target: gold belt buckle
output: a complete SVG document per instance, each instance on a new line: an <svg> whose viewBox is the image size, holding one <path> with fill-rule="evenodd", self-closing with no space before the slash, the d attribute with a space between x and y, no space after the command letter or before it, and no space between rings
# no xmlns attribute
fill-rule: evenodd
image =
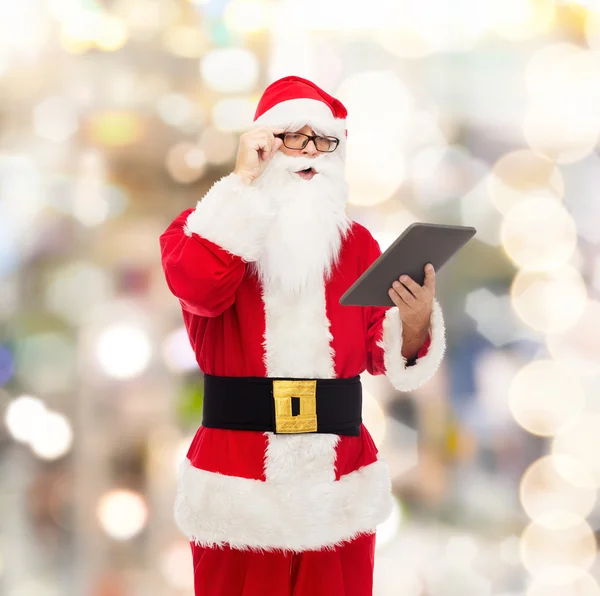
<svg viewBox="0 0 600 596"><path fill-rule="evenodd" d="M316 395L317 380L273 380L273 391L275 411L275 433L302 433L317 432ZM299 398L300 407L298 415L292 415L292 398Z"/></svg>

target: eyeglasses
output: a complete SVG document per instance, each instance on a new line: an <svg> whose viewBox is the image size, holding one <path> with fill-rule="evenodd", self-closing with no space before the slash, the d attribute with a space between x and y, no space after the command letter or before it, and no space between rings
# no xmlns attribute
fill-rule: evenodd
<svg viewBox="0 0 600 596"><path fill-rule="evenodd" d="M339 144L339 140L335 137L328 137L313 135L307 135L303 133L294 132L275 134L274 136L283 140L284 146L290 149L297 150L301 150L305 148L312 139L318 152L331 152L335 151Z"/></svg>

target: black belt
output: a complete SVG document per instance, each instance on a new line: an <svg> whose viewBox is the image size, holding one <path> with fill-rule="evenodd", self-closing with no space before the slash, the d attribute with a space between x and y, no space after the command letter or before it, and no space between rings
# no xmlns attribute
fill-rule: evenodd
<svg viewBox="0 0 600 596"><path fill-rule="evenodd" d="M362 386L359 376L343 379L292 379L249 377L227 377L204 375L203 419L201 424L206 427L238 430L267 431L279 434L298 433L327 433L359 437L362 420Z"/></svg>

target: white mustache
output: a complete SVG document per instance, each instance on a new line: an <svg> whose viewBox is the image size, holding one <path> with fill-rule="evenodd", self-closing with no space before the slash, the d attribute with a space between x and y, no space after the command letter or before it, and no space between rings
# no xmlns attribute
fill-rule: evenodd
<svg viewBox="0 0 600 596"><path fill-rule="evenodd" d="M278 151L273 157L270 166L280 171L286 171L290 173L295 173L305 169L312 168L318 173L322 173L326 175L336 170L336 165L339 169L339 164L335 164L336 156L325 154L312 158L301 156L290 156Z"/></svg>

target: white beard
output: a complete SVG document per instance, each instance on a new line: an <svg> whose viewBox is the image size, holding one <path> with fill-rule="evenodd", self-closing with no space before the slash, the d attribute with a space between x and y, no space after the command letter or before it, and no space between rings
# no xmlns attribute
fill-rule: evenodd
<svg viewBox="0 0 600 596"><path fill-rule="evenodd" d="M348 188L344 172L344 161L334 153L311 158L289 156L277 150L258 182L262 192L270 194L273 198L278 210L267 235L262 255L253 266L264 286L275 287L287 294L297 294L315 284L322 284L330 275L339 255L342 239L349 229L351 223L345 212L348 194ZM303 179L293 173L312 166L317 173L311 180Z"/></svg>

